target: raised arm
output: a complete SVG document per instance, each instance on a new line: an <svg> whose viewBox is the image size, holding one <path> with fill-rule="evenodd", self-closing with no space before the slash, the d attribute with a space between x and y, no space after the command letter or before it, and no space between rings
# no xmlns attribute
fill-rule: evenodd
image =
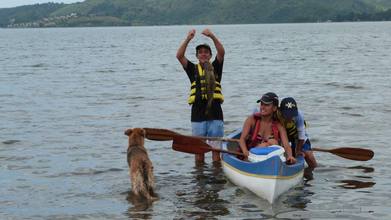
<svg viewBox="0 0 391 220"><path fill-rule="evenodd" d="M193 29L189 31L185 40L183 41L178 50L176 56L178 60L185 69L187 66L188 59L185 57L185 53L188 45L190 41L194 38L195 32L196 32L195 29Z"/></svg>
<svg viewBox="0 0 391 220"><path fill-rule="evenodd" d="M286 159L289 164L293 164L296 163L296 159L294 158L292 154L292 150L290 144L289 145L287 134L285 129L279 122L277 125L280 135L283 148L284 147L286 154Z"/></svg>
<svg viewBox="0 0 391 220"><path fill-rule="evenodd" d="M209 29L204 29L206 30L203 30L202 34L210 38L211 38L214 43L215 47L217 51L217 56L216 54L217 59L221 64L224 59L225 51L225 50L223 46L219 40Z"/></svg>

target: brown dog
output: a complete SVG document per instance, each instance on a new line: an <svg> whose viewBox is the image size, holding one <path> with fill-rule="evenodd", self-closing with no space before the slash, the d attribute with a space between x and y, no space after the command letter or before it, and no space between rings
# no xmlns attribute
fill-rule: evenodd
<svg viewBox="0 0 391 220"><path fill-rule="evenodd" d="M157 200L157 198L154 192L154 183L153 166L148 156L147 151L144 146L144 140L146 133L144 129L140 128L136 128L132 129L125 130L125 135L129 136L129 145L127 151L127 159L133 194L138 197L143 197L149 201Z"/></svg>

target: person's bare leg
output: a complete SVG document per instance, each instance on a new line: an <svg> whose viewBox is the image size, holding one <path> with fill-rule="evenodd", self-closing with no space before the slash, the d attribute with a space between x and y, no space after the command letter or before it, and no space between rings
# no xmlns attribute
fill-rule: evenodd
<svg viewBox="0 0 391 220"><path fill-rule="evenodd" d="M218 152L214 152L213 150L212 154L212 158L213 162L220 161L220 153Z"/></svg>
<svg viewBox="0 0 391 220"><path fill-rule="evenodd" d="M195 160L196 164L203 164L204 162L205 155L203 154L196 154L195 156Z"/></svg>
<svg viewBox="0 0 391 220"><path fill-rule="evenodd" d="M305 160L307 163L310 169L311 167L312 171L316 166L317 168L317 163L314 155L312 151L306 151L304 152L305 156Z"/></svg>

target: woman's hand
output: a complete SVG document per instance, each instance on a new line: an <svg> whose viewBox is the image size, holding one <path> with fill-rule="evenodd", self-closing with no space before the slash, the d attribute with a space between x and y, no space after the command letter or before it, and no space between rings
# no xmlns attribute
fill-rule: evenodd
<svg viewBox="0 0 391 220"><path fill-rule="evenodd" d="M250 156L249 155L249 151L247 150L244 152L243 153L245 156L246 157Z"/></svg>
<svg viewBox="0 0 391 220"><path fill-rule="evenodd" d="M243 159L244 161L248 161L249 151L247 150L243 151L242 150L243 155Z"/></svg>

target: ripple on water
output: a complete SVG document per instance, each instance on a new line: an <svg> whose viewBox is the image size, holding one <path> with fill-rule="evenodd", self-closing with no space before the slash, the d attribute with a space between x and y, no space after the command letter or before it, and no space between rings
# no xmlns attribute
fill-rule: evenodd
<svg viewBox="0 0 391 220"><path fill-rule="evenodd" d="M31 159L35 157L31 156L9 156L11 157L6 157L4 158L6 162L7 161L26 161Z"/></svg>
<svg viewBox="0 0 391 220"><path fill-rule="evenodd" d="M368 181L350 180L341 180L340 183L344 183L343 184L339 186L346 189L355 189L370 188L376 184L375 182ZM369 191L368 193L370 193Z"/></svg>
<svg viewBox="0 0 391 220"><path fill-rule="evenodd" d="M27 170L25 169L30 170L34 167L27 165L9 165L7 166L8 170Z"/></svg>
<svg viewBox="0 0 391 220"><path fill-rule="evenodd" d="M37 63L39 64L35 64L26 66L24 67L29 67L38 68L48 66L44 63Z"/></svg>
<svg viewBox="0 0 391 220"><path fill-rule="evenodd" d="M114 73L117 71L110 69L106 69L108 70L98 70L97 73Z"/></svg>
<svg viewBox="0 0 391 220"><path fill-rule="evenodd" d="M366 87L356 85L348 84L343 84L336 82L329 82L324 84L327 86L329 86L337 88L341 88L353 90L361 90L365 88Z"/></svg>
<svg viewBox="0 0 391 220"><path fill-rule="evenodd" d="M8 140L1 142L6 145L10 145L21 142L20 140Z"/></svg>
<svg viewBox="0 0 391 220"><path fill-rule="evenodd" d="M364 117L364 115L357 113L350 113L344 112L341 114L355 117Z"/></svg>
<svg viewBox="0 0 391 220"><path fill-rule="evenodd" d="M97 175L105 173L116 172L120 172L124 170L125 169L116 168L112 168L104 170L100 170L89 168L85 168L83 169L78 169L78 171L71 172L67 172L56 174L46 176L46 177L51 178L72 177L70 176L90 176Z"/></svg>

